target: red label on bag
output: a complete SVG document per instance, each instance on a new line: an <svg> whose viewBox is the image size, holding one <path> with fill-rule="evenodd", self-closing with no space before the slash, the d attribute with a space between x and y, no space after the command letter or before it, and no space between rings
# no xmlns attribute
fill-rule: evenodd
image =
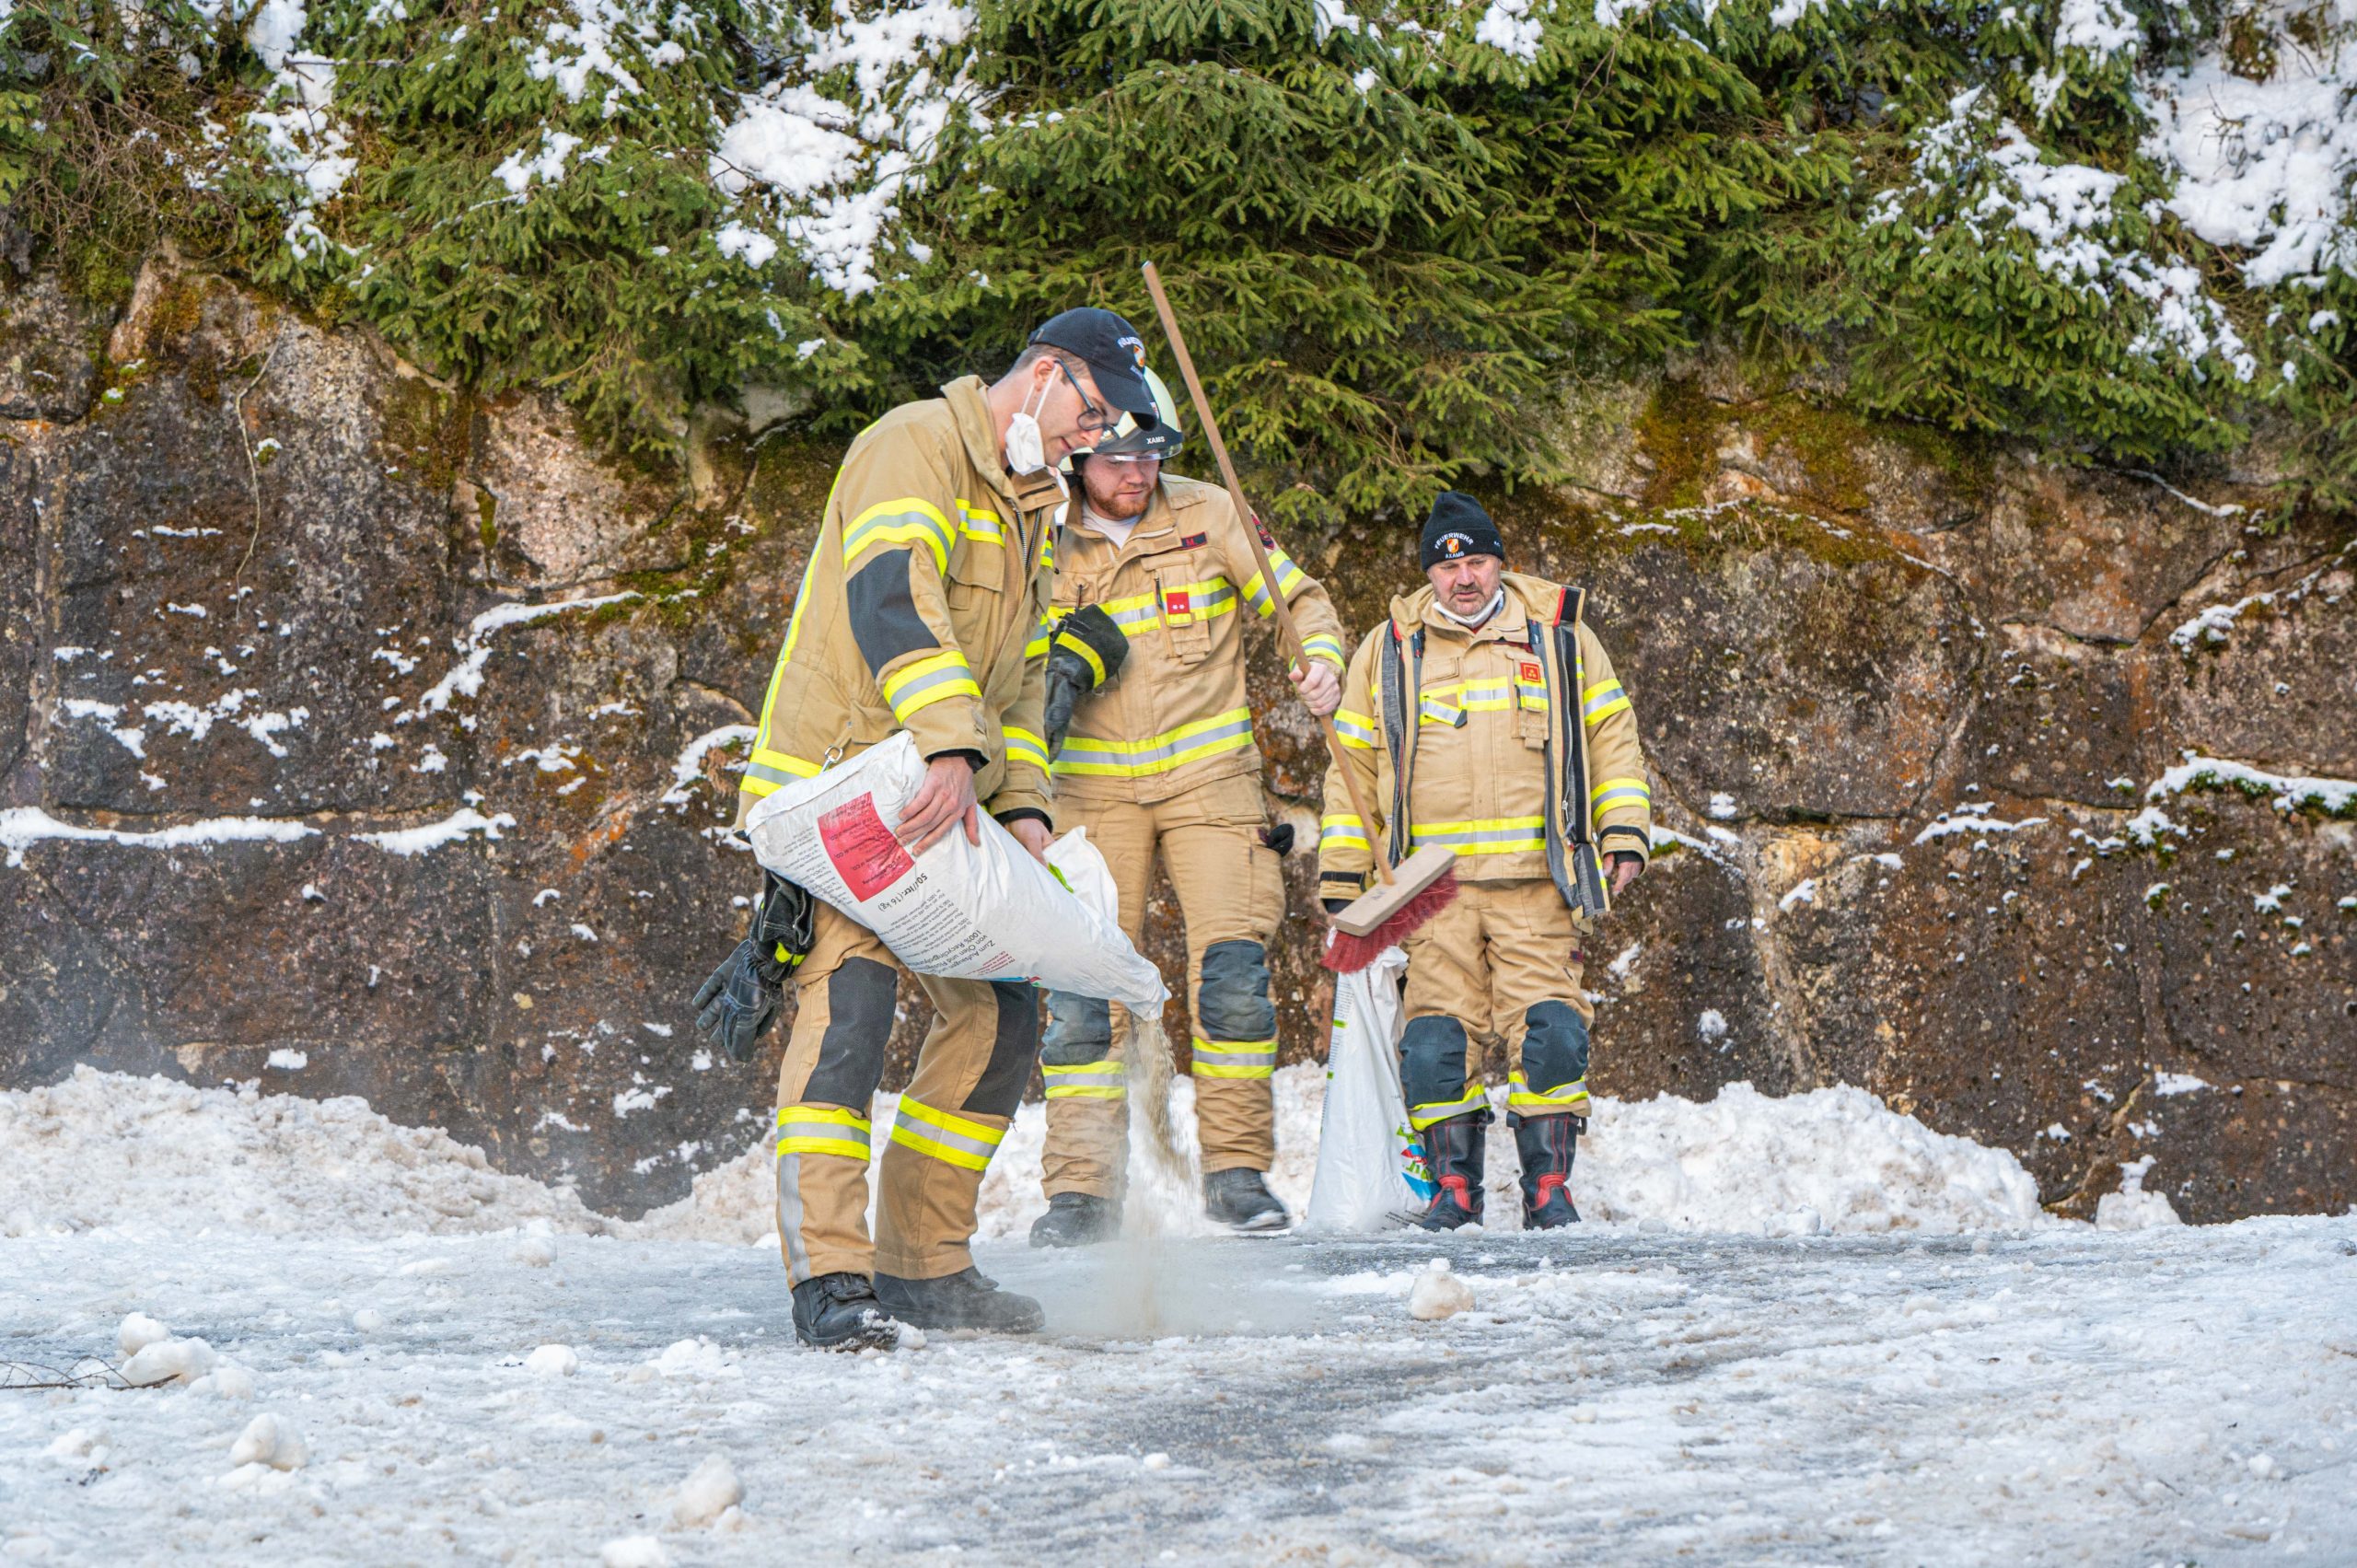
<svg viewBox="0 0 2357 1568"><path fill-rule="evenodd" d="M819 817L818 828L824 849L855 899L868 900L914 867L912 859L882 821L870 795L864 795Z"/></svg>

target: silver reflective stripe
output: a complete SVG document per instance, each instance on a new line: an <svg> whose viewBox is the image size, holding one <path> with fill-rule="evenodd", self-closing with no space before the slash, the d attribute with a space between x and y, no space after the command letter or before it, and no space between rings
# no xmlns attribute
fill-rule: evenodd
<svg viewBox="0 0 2357 1568"><path fill-rule="evenodd" d="M1228 1042L1198 1040L1193 1044L1197 1054L1217 1057L1217 1064L1243 1066L1274 1065L1279 1051L1272 1042Z"/></svg>
<svg viewBox="0 0 2357 1568"><path fill-rule="evenodd" d="M758 762L747 764L744 773L746 777L782 785L799 783L798 775Z"/></svg>
<svg viewBox="0 0 2357 1568"><path fill-rule="evenodd" d="M789 1121L779 1125L779 1139L800 1138L854 1144L866 1147L870 1141L869 1130L865 1127L854 1127L841 1122L825 1121Z"/></svg>
<svg viewBox="0 0 2357 1568"><path fill-rule="evenodd" d="M978 1139L946 1127L909 1115L903 1110L896 1116L896 1129L933 1144L967 1152L987 1160L995 1153L996 1142Z"/></svg>
<svg viewBox="0 0 2357 1568"><path fill-rule="evenodd" d="M1046 1079L1048 1092L1052 1095L1060 1090L1081 1087L1125 1087L1125 1073L1117 1068L1109 1071L1052 1071Z"/></svg>
<svg viewBox="0 0 2357 1568"><path fill-rule="evenodd" d="M1060 760L1064 762L1094 762L1125 764L1134 768L1170 759L1216 741L1249 734L1252 726L1248 716L1192 733L1177 739L1132 751L1119 750L1104 745L1090 745L1089 738L1069 737Z"/></svg>
<svg viewBox="0 0 2357 1568"><path fill-rule="evenodd" d="M786 1253L790 1286L805 1283L813 1277L810 1262L801 1234L803 1213L798 1191L798 1156L784 1153L777 1159L777 1204L779 1230Z"/></svg>
<svg viewBox="0 0 2357 1568"><path fill-rule="evenodd" d="M1459 845L1492 843L1517 843L1542 839L1544 830L1543 822L1526 827L1504 828L1448 832L1432 832L1418 829L1411 830L1412 841L1419 846L1429 844Z"/></svg>
<svg viewBox="0 0 2357 1568"><path fill-rule="evenodd" d="M955 682L976 684L972 669L961 664L942 668L896 687L889 700L896 713L906 707L912 697L934 688Z"/></svg>

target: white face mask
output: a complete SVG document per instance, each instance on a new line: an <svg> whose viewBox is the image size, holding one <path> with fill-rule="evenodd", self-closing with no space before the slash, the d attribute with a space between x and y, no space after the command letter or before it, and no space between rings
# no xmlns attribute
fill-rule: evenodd
<svg viewBox="0 0 2357 1568"><path fill-rule="evenodd" d="M1011 470L1019 475L1034 473L1049 466L1045 458L1043 435L1027 396L1026 403L1010 421L1004 441L1005 456ZM1039 404L1043 409L1046 396L1043 385Z"/></svg>

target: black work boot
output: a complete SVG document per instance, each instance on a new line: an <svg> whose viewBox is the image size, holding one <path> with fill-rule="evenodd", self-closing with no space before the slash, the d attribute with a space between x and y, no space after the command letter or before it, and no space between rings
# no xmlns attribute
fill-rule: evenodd
<svg viewBox="0 0 2357 1568"><path fill-rule="evenodd" d="M1060 1192L1050 1196L1048 1211L1035 1221L1028 1237L1033 1248L1078 1248L1115 1239L1120 1231L1120 1214L1112 1199L1082 1192Z"/></svg>
<svg viewBox="0 0 2357 1568"><path fill-rule="evenodd" d="M1046 1318L1039 1302L1032 1298L1002 1290L971 1266L954 1274L928 1279L908 1279L877 1273L873 1280L877 1300L892 1317L921 1329L946 1330L970 1329L1027 1334L1041 1329Z"/></svg>
<svg viewBox="0 0 2357 1568"><path fill-rule="evenodd" d="M1577 1137L1585 1129L1585 1119L1569 1113L1521 1119L1515 1131L1521 1169L1524 1228L1529 1230L1550 1229L1579 1223L1580 1217L1568 1191Z"/></svg>
<svg viewBox="0 0 2357 1568"><path fill-rule="evenodd" d="M1436 1191L1426 1211L1414 1221L1418 1227L1429 1231L1445 1231L1480 1222L1482 1214L1485 1132L1491 1114L1485 1109L1434 1122L1420 1132L1426 1166Z"/></svg>
<svg viewBox="0 0 2357 1568"><path fill-rule="evenodd" d="M1268 1190L1262 1172L1239 1167L1208 1173L1203 1179L1206 1214L1215 1222L1238 1231L1250 1232L1282 1229L1291 1225L1291 1217L1280 1201Z"/></svg>
<svg viewBox="0 0 2357 1568"><path fill-rule="evenodd" d="M880 1304L867 1276L848 1272L831 1272L792 1286L793 1321L797 1337L806 1344L821 1349L891 1348L897 1343L898 1329Z"/></svg>

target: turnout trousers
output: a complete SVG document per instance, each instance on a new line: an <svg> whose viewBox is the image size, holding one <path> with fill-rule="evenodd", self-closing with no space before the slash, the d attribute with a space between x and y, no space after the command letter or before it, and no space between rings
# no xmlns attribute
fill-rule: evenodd
<svg viewBox="0 0 2357 1568"><path fill-rule="evenodd" d="M1274 1155L1272 1084L1278 1042L1266 953L1283 917L1284 893L1278 856L1260 837L1267 819L1257 774L1239 774L1207 782L1169 798L1150 803L1065 796L1055 806L1058 832L1082 826L1104 855L1118 887L1121 927L1134 943L1140 937L1157 852L1177 894L1186 934L1192 1062L1203 1171L1269 1168ZM1051 992L1042 1066L1048 1101L1043 1190L1117 1198L1124 1174L1127 1147L1127 1061L1139 1045L1126 1010L1101 1001Z"/></svg>
<svg viewBox="0 0 2357 1568"><path fill-rule="evenodd" d="M1504 1044L1510 1063L1508 1113L1517 1121L1588 1113L1587 1073L1592 1007L1582 983L1583 952L1573 915L1552 881L1543 877L1493 882L1467 881L1453 902L1407 938L1406 1023L1401 1041L1402 1076L1412 1125L1419 1131L1443 1120L1488 1109L1480 1076L1482 1050L1492 1041Z"/></svg>
<svg viewBox="0 0 2357 1568"><path fill-rule="evenodd" d="M981 1181L1028 1083L1039 1044L1039 991L1029 983L916 977L936 1012L889 1128L871 1129L870 1120L896 1011L900 966L876 935L823 903L817 908L813 949L796 972L798 1009L781 1071L778 1098L777 1191L779 1235L792 1283L836 1272L928 1280L969 1268ZM867 1231L871 1144L879 1131L883 1136L873 1245Z"/></svg>

